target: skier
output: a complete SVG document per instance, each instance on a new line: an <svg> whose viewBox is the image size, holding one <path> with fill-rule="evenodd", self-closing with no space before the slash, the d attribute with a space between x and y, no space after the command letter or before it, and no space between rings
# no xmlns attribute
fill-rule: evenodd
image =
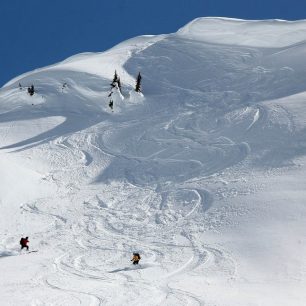
<svg viewBox="0 0 306 306"><path fill-rule="evenodd" d="M21 249L22 250L24 248L26 248L28 252L29 249L29 246L27 245L29 242L28 237L23 238L23 236L20 241Z"/></svg>
<svg viewBox="0 0 306 306"><path fill-rule="evenodd" d="M133 253L133 258L130 260L133 261L133 264L136 265L138 264L141 258L139 254L140 253Z"/></svg>

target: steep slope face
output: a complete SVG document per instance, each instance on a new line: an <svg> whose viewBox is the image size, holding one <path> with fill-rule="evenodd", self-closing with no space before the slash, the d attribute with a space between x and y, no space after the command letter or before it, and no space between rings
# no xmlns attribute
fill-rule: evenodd
<svg viewBox="0 0 306 306"><path fill-rule="evenodd" d="M61 63L19 76L0 90L0 164L3 174L0 179L1 213L9 218L0 223L1 234L0 265L6 277L1 280L0 292L5 305L17 304L25 300L27 305L255 305L304 305L305 297L306 264L301 255L306 251L304 240L306 232L303 219L305 191L306 68L301 65L306 49L304 41L305 22L265 21L248 21L219 18L199 18L187 25L174 34L138 37L123 43L104 53L77 55ZM116 69L123 83L123 92L114 99L114 113L108 108L110 83ZM19 235L30 235L31 248L40 252L18 256ZM140 70L143 77L143 97L133 92L134 78ZM139 268L130 268L129 257L134 250L143 255ZM37 91L32 97L27 94L26 87L33 83ZM11 295L12 289L17 287L23 293Z"/></svg>

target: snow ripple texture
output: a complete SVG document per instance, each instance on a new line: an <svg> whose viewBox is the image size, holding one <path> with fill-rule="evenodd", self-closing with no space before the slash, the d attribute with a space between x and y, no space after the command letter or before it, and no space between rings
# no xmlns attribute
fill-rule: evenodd
<svg viewBox="0 0 306 306"><path fill-rule="evenodd" d="M303 227L299 223L304 212L299 200L305 178L302 174L306 145L305 138L306 120L301 114L305 113L306 74L299 60L305 49L305 42L299 39L305 31L300 24L277 21L265 22L244 22L236 19L196 19L176 34L157 36L144 36L127 41L103 53L77 55L61 63L26 74L11 81L0 92L0 167L2 171L0 209L4 218L0 225L0 266L5 276L0 282L1 305L118 305L213 305L217 306L260 305L303 305L306 265L291 249L303 250ZM114 98L114 112L108 108L109 83L116 68L124 83L122 95ZM143 76L143 97L133 93L133 77L140 69ZM32 253L20 252L17 245L21 235L29 235ZM140 266L132 266L130 259L135 250L141 254ZM231 43L226 29L230 29L245 41ZM216 41L206 30L206 26L217 32L221 41ZM33 83L37 90L31 98L25 88ZM270 31L281 37L270 42ZM294 210L289 210L286 203L290 197ZM247 40L249 30L254 40ZM289 259L286 265L281 255Z"/></svg>

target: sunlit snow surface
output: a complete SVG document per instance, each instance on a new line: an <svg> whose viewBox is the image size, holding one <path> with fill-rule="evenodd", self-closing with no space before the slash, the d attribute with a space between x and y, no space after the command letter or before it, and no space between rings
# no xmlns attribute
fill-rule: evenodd
<svg viewBox="0 0 306 306"><path fill-rule="evenodd" d="M87 53L74 56L61 63L37 70L15 78L0 90L0 239L0 305L92 305L196 305L219 306L304 306L306 302L306 232L305 219L306 177L305 173L306 135L306 22L268 21L249 21L220 18L201 18L193 21L174 34L138 37L127 41L103 53ZM114 93L114 112L108 108L110 83L116 69L121 78L123 88L122 95ZM143 96L133 92L136 76L140 70L143 78ZM19 252L20 236L29 236L31 253ZM142 257L139 267L134 267L130 261L133 251L139 252ZM27 94L27 86L35 85L36 93L32 97Z"/></svg>

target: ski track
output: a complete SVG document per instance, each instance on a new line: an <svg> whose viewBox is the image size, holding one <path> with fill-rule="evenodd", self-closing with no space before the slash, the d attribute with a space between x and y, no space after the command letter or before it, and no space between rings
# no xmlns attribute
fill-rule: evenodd
<svg viewBox="0 0 306 306"><path fill-rule="evenodd" d="M109 203L105 203L97 197L98 206L91 205L91 200L84 202L84 210L82 218L74 228L74 216L64 217L57 213L45 212L39 206L44 205L47 200L42 200L33 204L26 204L22 206L23 210L30 213L44 215L57 221L53 226L55 231L63 230L67 231L67 225L72 226L71 238L75 241L71 250L58 257L54 261L55 271L44 279L43 283L46 287L66 293L77 299L80 305L99 305L111 303L105 290L78 291L73 285L79 281L97 284L104 283L103 287L122 285L125 289L120 298L121 303L128 303L132 300L136 304L137 299L143 299L135 286L139 286L147 292L159 290L158 296L164 296L161 303L183 305L205 305L205 301L189 292L173 288L170 282L203 266L213 267L217 270L220 262L224 261L229 270L233 269L231 261L220 251L209 246L198 244L196 236L192 232L197 231L194 216L198 214L205 214L212 204L212 197L207 190L180 186L176 183L169 183L162 187L162 183L154 192L155 198L160 198L160 202L155 211L151 209L150 197L147 204L137 212L138 217L119 207L108 207ZM91 132L84 134L87 150L81 149L73 136L66 136L55 140L53 144L62 148L64 157L68 157L66 164L62 171L74 172L74 170L84 166L89 169L100 155L125 159L128 164L129 160L146 161L154 161L166 148L153 153L146 157L123 152L113 147L109 140L109 125L100 131L98 140ZM141 269L134 270L126 267L109 269L116 262L105 262L97 263L93 266L86 261L92 256L96 257L97 252L120 253L125 256L131 256L125 250L135 248L141 249L144 258ZM166 139L146 138L153 143L167 143L172 141L170 137L186 139L183 142L201 144L193 134L201 134L201 131L193 131L191 135L180 134L174 121L166 125L171 133ZM76 188L72 185L56 179L59 194L71 196L77 198L94 190L86 191ZM171 260L168 254L164 253L164 249L183 251L187 258L171 265L170 269L162 262ZM171 203L176 198L187 196L192 200L187 206L183 205L180 210ZM131 219L139 223L136 218L140 218L146 237L142 242L134 231L139 225L131 223ZM145 272L148 269L154 271L155 267L160 270L161 276L150 280ZM126 177L132 187L144 192L147 187L143 184L135 184ZM166 163L181 160L167 155L160 160ZM162 228L154 227L156 213L160 215L161 221L157 223ZM186 244L176 243L175 236L185 238ZM126 123L115 128L128 129L131 125ZM147 137L145 131L136 141L140 141ZM57 170L48 175L58 176L61 171ZM121 227L117 229L118 221L114 222L119 216ZM146 262L146 258L151 258L152 262ZM126 295L127 290L135 293ZM203 162L197 161L201 167ZM236 156L232 163L236 163ZM229 276L235 272L229 272Z"/></svg>
<svg viewBox="0 0 306 306"><path fill-rule="evenodd" d="M86 262L86 258L89 258L99 250L107 250L118 253L118 250L125 250L127 245L133 245L142 248L143 256L151 254L151 258L154 260L152 264L146 264L144 259L143 269L153 269L161 264L155 258L166 259L167 255L162 250L168 247L172 239L167 242L167 235L155 232L155 236L153 241L141 242L137 237L133 238L133 233L128 231L124 233L114 230L108 220L107 214L105 216L105 208L92 208L84 214L88 220L84 220L72 231L77 247L65 253L54 260L54 264L55 270L52 276L45 279L44 284L51 289L61 291L71 295L79 300L80 305L101 305L105 303L110 303L109 299L103 300L103 292L91 292L79 291L71 288L70 284L80 280L88 282L103 282L104 286L120 283L127 288L126 282L131 283L126 290L135 290L136 283L149 292L158 288L164 297L164 302L171 304L174 299L179 305L205 305L204 301L187 291L172 288L170 284L173 280L180 275L188 273L200 266L204 265L215 266L223 257L222 253L207 246L198 246L195 238L186 229L181 234L181 228L188 226L188 218L196 211L201 211L201 207L205 205L206 193L201 190L187 190L197 195L198 198L195 204L188 213L175 221L174 228L172 222L165 225L171 233L171 236L177 234L181 235L187 239L188 244L182 248L190 250L192 256L185 262L178 263L178 267L168 272L162 267L164 271L164 275L160 278L150 281L147 277L143 278L141 270L137 270L137 274L131 274L132 269L120 268L111 272L115 272L116 277L112 279L112 274L105 270L106 266L102 261L102 270L99 269L99 265L89 266ZM38 206L27 205L22 208L28 212L36 214L45 214L36 207ZM174 242L170 247L180 249L182 246ZM58 219L57 214L46 214L50 217ZM70 222L63 218L59 218L64 224ZM129 218L125 220L120 221L129 223ZM131 299L137 301L137 295ZM65 286L61 285L65 279ZM116 211L107 213L111 215ZM163 239L157 239L159 235ZM100 215L98 209L102 210ZM82 224L87 224L82 228Z"/></svg>
<svg viewBox="0 0 306 306"><path fill-rule="evenodd" d="M43 95L35 96L37 105L51 102L70 116L72 111L63 104L71 101L63 96L70 93L75 100L73 114L86 114L77 128L60 130L37 146L30 141L22 141L30 147L13 153L24 158L30 155L49 166L36 171L42 180L55 187L55 192L51 195L26 201L19 206L22 217L29 215L38 229L32 237L37 240L48 240L47 244L40 243L42 253L54 247L50 256L53 268L52 272L41 271L35 278L45 292L56 291L58 305L62 296L68 297L70 305L140 305L146 301L146 305L215 305L179 284L183 281L189 282L195 274L202 277L208 285L218 277L229 286L239 279L237 259L222 245L207 243L204 238L207 230L217 234L222 226L233 226L236 217L249 208L230 206L229 199L256 193L262 186L258 183L248 183L252 178L248 165L269 157L274 160L274 152L283 149L285 139L298 133L294 117L284 105L273 100L282 94L283 80L278 80L280 71L262 65L266 51L260 48L224 46L197 41L196 49L187 38L170 37L150 47L130 52L123 71L130 76L136 61L139 68L146 57L151 60L144 72L148 82L163 74L161 60L169 63L170 80L158 82L158 96L148 97L141 109L133 108L135 114L123 105L124 116L120 111L110 117L107 108L101 108L101 79L109 87L108 80L86 75L93 83L80 84L72 79L68 88L59 92L60 81L53 80L57 90L48 92L45 84L41 84ZM172 58L181 59L182 70L195 72L212 62L210 73L211 77L187 84L180 82L172 65ZM1 127L3 144L11 142L10 131L14 129L16 122L12 121ZM131 253L138 250L142 256L141 264L135 268L130 261ZM3 262L16 253L1 250L0 257ZM11 103L17 94L9 90L4 96ZM12 105L12 119L18 118L19 106ZM271 92L268 85L273 81L276 85L276 93ZM9 238L3 241L4 250L9 248ZM32 112L29 119L45 115ZM58 101L58 94L62 94L63 106ZM219 69L223 77L213 77ZM102 109L103 115L91 118ZM25 97L24 102L30 105L32 101ZM31 305L39 304L34 296ZM46 296L46 305L53 304ZM191 50L204 62L197 60ZM162 102L156 107L155 100ZM174 107L170 101L177 101ZM263 174L269 177L270 171ZM87 104L90 98L93 104Z"/></svg>

